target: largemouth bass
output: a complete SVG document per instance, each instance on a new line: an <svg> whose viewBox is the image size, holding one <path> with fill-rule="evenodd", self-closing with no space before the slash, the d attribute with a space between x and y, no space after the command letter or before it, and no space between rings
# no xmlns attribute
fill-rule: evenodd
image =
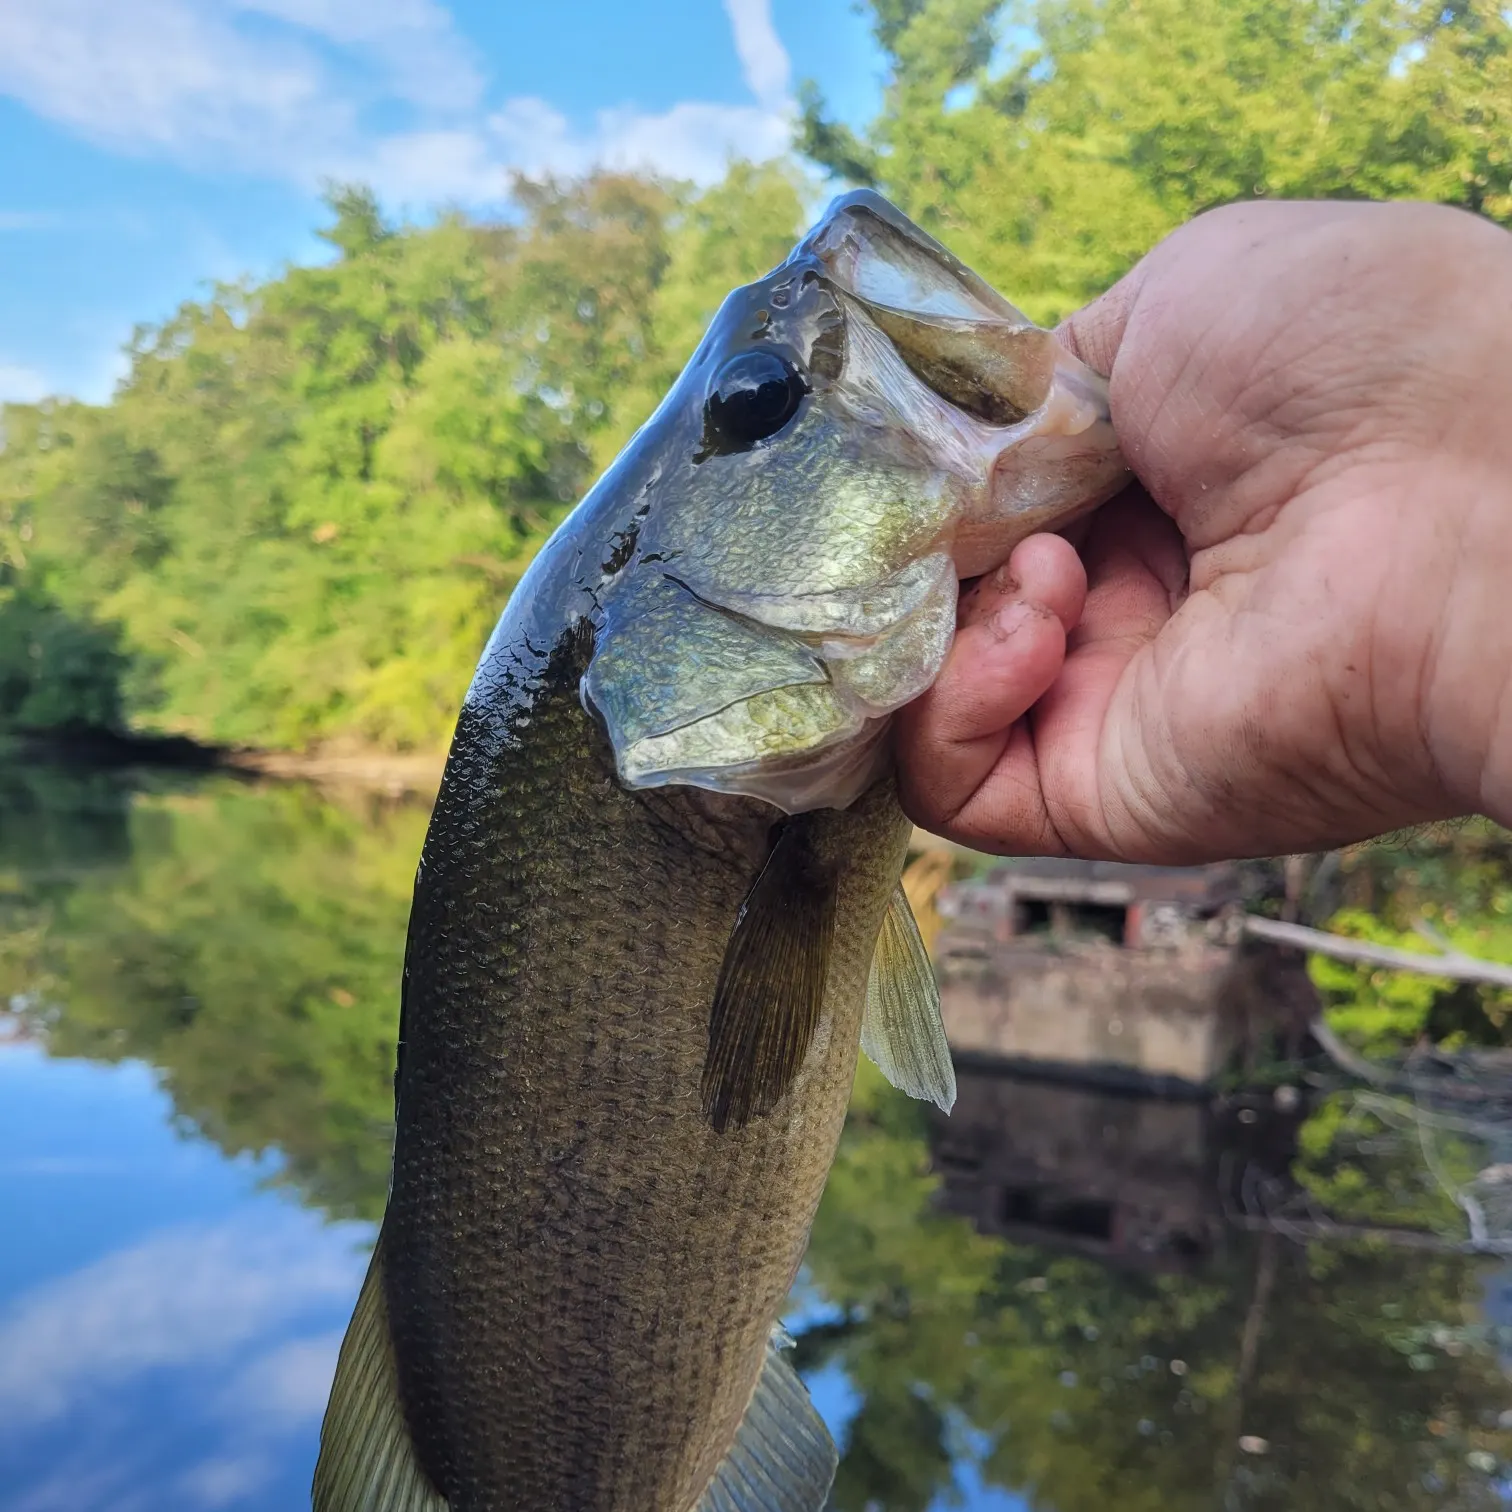
<svg viewBox="0 0 1512 1512"><path fill-rule="evenodd" d="M1022 537L1103 502L1124 480L1100 380L876 194L844 196L774 273L731 294L666 401L543 549L504 610L464 702L417 876L404 971L392 1185L379 1242L338 1362L313 1490L317 1512L818 1512L834 1474L836 1451L774 1333L841 1134L859 1046L904 1089L949 1107L955 1088L931 970L899 883L910 831L889 776L888 717L934 680L955 631L958 581L999 563Z"/></svg>

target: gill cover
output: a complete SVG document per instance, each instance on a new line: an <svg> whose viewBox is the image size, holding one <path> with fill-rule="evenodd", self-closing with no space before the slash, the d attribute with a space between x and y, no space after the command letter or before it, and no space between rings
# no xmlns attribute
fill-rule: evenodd
<svg viewBox="0 0 1512 1512"><path fill-rule="evenodd" d="M633 545L596 594L596 652L583 683L584 700L605 722L622 782L636 788L678 783L759 797L790 813L851 803L883 770L888 715L933 683L954 635L958 578L996 565L1021 538L1102 503L1127 475L1110 430L1104 383L877 194L843 196L774 273L731 294L666 401L634 441L640 490Z"/></svg>

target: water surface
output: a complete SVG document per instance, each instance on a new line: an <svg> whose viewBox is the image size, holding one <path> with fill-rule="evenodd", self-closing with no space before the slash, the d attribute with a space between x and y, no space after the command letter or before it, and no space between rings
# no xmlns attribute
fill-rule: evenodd
<svg viewBox="0 0 1512 1512"><path fill-rule="evenodd" d="M798 1361L844 1452L832 1503L844 1512L910 1512L957 1507L1073 1512L1150 1508L1471 1509L1506 1505L1512 1441L1512 1261L1466 1250L1468 1200L1494 1238L1505 1233L1495 1176L1507 1153L1394 1099L1345 1092L1292 1105L1265 1094L1178 1105L968 1069L955 1119L935 1121L864 1072L792 1309ZM306 789L34 768L0 774L0 1030L0 1512L279 1512L304 1505L330 1373L384 1198L398 970L423 808Z"/></svg>

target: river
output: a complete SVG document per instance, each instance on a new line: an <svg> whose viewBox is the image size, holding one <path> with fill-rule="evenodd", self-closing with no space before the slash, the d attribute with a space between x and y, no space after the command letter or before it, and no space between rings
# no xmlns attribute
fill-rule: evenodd
<svg viewBox="0 0 1512 1512"><path fill-rule="evenodd" d="M956 1119L944 1125L864 1072L789 1317L799 1365L843 1452L832 1504L843 1512L1297 1509L1301 1512L1504 1507L1512 1480L1512 1259L1465 1246L1467 1193L1504 1249L1496 1174L1512 1152L1379 1095L1236 1093L1210 1103L1169 1103L977 1070L964 1074ZM306 1504L325 1393L385 1193L398 976L410 888L426 817L423 805L286 784L36 766L0 770L0 1300L0 1512L283 1512Z"/></svg>

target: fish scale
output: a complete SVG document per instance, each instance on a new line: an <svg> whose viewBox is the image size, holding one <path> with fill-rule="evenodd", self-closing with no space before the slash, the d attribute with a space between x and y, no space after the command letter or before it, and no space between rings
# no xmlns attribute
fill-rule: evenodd
<svg viewBox="0 0 1512 1512"><path fill-rule="evenodd" d="M426 1017L408 1022L398 1095L437 1114L402 1120L385 1239L389 1304L409 1420L447 1426L415 1435L420 1460L459 1512L518 1506L635 1509L689 1505L723 1453L755 1385L770 1327L797 1267L838 1136L856 1057L866 966L909 828L890 796L831 819L860 877L842 896L839 938L860 943L837 954L831 997L847 1022L830 1024L826 1051L795 1086L788 1115L736 1136L715 1136L698 1110L710 1004L727 932L764 859L754 845L744 859L666 843L671 795L660 795L660 812L611 781L569 664L533 703L531 745L504 747L481 772L454 761L441 794L422 865L430 885L458 899L433 935L422 916L410 939L410 1001L425 997ZM455 845L479 789L500 795L489 829ZM523 926L501 934L491 913L468 904L477 897L517 898ZM718 1331L657 1326L691 1314L720 1316ZM668 901L661 932L635 906L648 895ZM464 1130L468 1146L460 1162L451 1141ZM644 973L660 978L648 1001ZM509 1503L487 1489L509 1485Z"/></svg>
<svg viewBox="0 0 1512 1512"><path fill-rule="evenodd" d="M836 1452L775 1332L839 1139L861 1043L898 1085L949 1109L955 1086L930 964L898 882L910 834L891 777L887 720L937 675L953 631L956 580L1004 559L1022 534L1092 508L1123 481L1101 382L875 194L846 196L770 277L731 294L668 399L531 564L488 643L460 717L417 877L406 955L393 1179L380 1239L339 1358L314 1485L315 1512L821 1512Z"/></svg>

